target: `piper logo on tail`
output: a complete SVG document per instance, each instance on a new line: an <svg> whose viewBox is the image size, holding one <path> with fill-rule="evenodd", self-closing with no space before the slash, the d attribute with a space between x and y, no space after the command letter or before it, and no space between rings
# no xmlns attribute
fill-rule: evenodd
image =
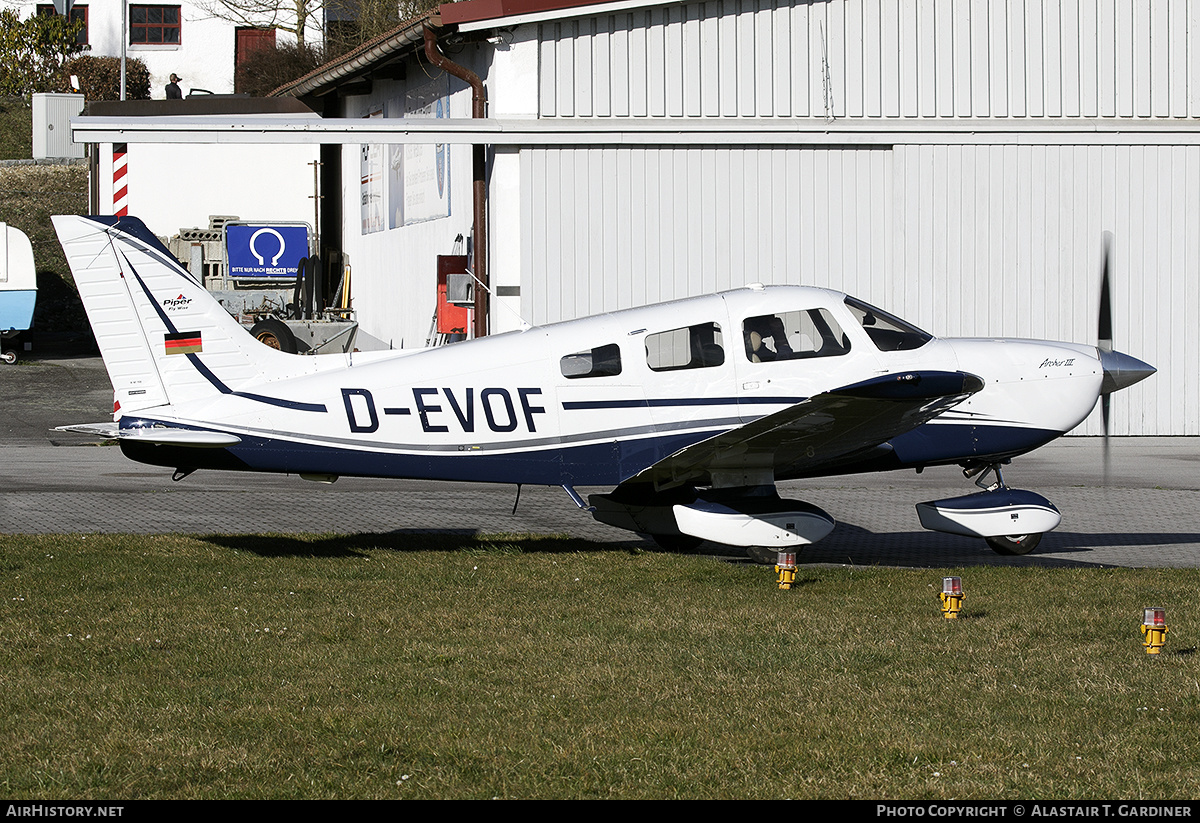
<svg viewBox="0 0 1200 823"><path fill-rule="evenodd" d="M200 353L202 349L202 334L198 331L192 332L168 333L164 335L166 355L178 354Z"/></svg>
<svg viewBox="0 0 1200 823"><path fill-rule="evenodd" d="M188 298L181 294L175 298L167 298L162 301L162 305L169 311L173 311L186 308L191 303L191 298Z"/></svg>

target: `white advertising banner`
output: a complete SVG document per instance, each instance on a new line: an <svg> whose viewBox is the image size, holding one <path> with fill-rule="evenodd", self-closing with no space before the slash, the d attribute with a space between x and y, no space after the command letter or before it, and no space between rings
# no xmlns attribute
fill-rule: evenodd
<svg viewBox="0 0 1200 823"><path fill-rule="evenodd" d="M387 147L382 144L361 145L361 218L363 235L380 231L385 228L384 210L385 202L385 155ZM365 116L366 118L383 117L384 110L382 105L372 105Z"/></svg>

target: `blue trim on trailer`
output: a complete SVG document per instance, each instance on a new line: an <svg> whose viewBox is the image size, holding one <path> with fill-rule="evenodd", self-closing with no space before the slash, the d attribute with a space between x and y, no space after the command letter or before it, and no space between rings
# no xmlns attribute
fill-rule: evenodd
<svg viewBox="0 0 1200 823"><path fill-rule="evenodd" d="M36 300L36 290L26 290L0 290L0 331L25 331L31 327Z"/></svg>

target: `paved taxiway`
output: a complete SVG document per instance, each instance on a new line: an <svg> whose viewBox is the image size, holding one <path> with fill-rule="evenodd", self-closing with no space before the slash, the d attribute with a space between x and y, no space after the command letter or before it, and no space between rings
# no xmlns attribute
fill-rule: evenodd
<svg viewBox="0 0 1200 823"><path fill-rule="evenodd" d="M50 431L56 425L107 420L113 395L100 359L48 353L26 358L14 366L0 366L0 439L4 444L0 470L0 531L9 533L129 532L136 533L361 533L412 532L565 534L611 544L649 547L654 545L629 533L600 524L574 506L561 488L524 487L514 515L515 487L345 478L332 485L313 484L297 477L202 471L176 483L168 470L129 462L116 447L95 445L86 437ZM1200 567L1200 438L1117 438L1112 441L1109 479L1105 486L1102 442L1095 438L1066 438L1016 461L1004 471L1006 482L1044 494L1063 511L1063 522L1029 557L1000 558L980 540L928 532L918 526L914 503L977 491L953 466L913 472L852 476L783 484L782 493L820 505L840 522L827 539L801 552L800 562L925 567L977 565Z"/></svg>

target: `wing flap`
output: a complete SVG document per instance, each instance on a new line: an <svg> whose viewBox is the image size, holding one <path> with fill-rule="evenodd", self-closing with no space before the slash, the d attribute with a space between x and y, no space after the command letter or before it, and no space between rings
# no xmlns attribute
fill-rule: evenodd
<svg viewBox="0 0 1200 823"><path fill-rule="evenodd" d="M777 476L800 468L809 469L877 448L890 439L920 426L961 402L984 386L981 378L962 372L912 372L876 378L826 392L754 421L678 451L627 479L624 484L652 483L658 489L689 483L710 484L714 473L744 472L747 477L768 470Z"/></svg>

